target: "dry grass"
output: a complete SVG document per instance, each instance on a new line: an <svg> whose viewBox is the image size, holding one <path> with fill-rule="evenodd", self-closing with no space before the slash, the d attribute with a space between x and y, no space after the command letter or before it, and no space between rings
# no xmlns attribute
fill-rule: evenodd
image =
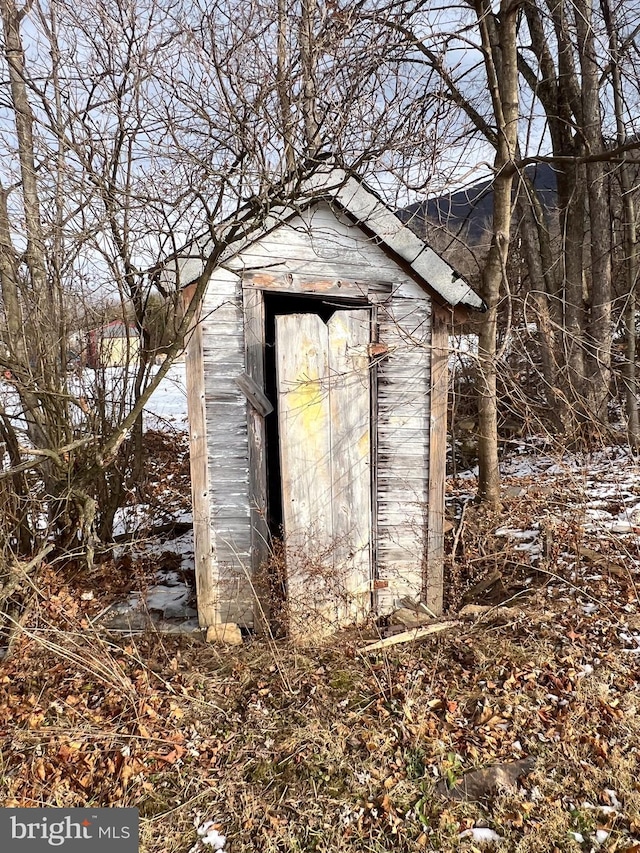
<svg viewBox="0 0 640 853"><path fill-rule="evenodd" d="M4 665L1 709L4 805L127 805L139 807L142 819L141 849L150 853L186 852L195 840L194 816L219 821L234 851L472 850L472 841L459 841L459 833L470 826L489 825L503 837L502 848L517 851L580 849L570 832L593 833L598 826L611 832L603 849L617 850L640 829L636 750L640 731L634 668L616 651L611 634L592 674L581 675L589 649L566 637L561 613L557 622L523 625L470 627L465 632L362 660L353 654L359 635L346 633L322 648L297 650L281 640L276 655L256 641L235 652L189 640L153 635L116 642L82 629L81 615L75 631L46 623L43 607L39 624L22 637L14 657ZM473 768L524 755L536 757L535 770L519 791L495 796L482 803L450 802L435 793L436 776L459 775ZM615 815L601 815L595 807L607 804L609 788L621 803Z"/></svg>
<svg viewBox="0 0 640 853"><path fill-rule="evenodd" d="M577 499L558 488L554 494L530 491L508 500L501 515L490 516L469 507L450 567L450 605L453 610L467 599L472 585L498 571L500 577L477 598L489 604L514 598L525 614L503 625L488 618L419 644L400 646L366 657L356 653L368 640L356 630L342 631L321 646L300 649L283 640L253 640L234 650L204 644L200 639L149 634L126 638L98 634L89 621L109 601L80 598L89 585L82 577L46 570L37 578L40 594L0 673L0 775L4 805L136 806L141 813L141 850L145 853L186 853L197 840L193 822L213 818L227 837L230 853L309 851L473 851L478 843L459 834L471 827L489 827L502 837L497 849L527 853L599 849L605 851L639 850L640 825L638 656L624 650L632 620L638 631L637 552L633 539L588 541L581 532ZM479 802L454 802L435 789L441 779L453 783L467 772L530 755L535 768L516 790L491 792ZM500 525L527 526L534 515L555 524L546 557L535 570L495 529ZM122 563L120 582L114 565L101 567L92 588L117 592L130 584L131 565ZM579 556L583 546L597 547L605 559L595 575L593 559Z"/></svg>

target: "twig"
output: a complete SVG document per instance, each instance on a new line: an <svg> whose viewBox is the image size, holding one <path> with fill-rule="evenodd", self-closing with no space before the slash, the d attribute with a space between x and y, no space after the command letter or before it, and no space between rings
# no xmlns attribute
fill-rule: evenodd
<svg viewBox="0 0 640 853"><path fill-rule="evenodd" d="M34 597L32 594L29 598L22 612L17 619L13 619L8 613L4 614L5 620L12 624L8 632L6 652L4 656L5 661L11 657L16 640L19 634L24 631L24 625L33 609L34 603Z"/></svg>
<svg viewBox="0 0 640 853"><path fill-rule="evenodd" d="M20 447L20 452L29 454L37 457L37 458L25 461L0 473L0 480L5 479L19 473L39 466L48 460L52 460L58 467L63 467L62 455L80 447L95 439L91 436L87 436L62 447L55 451L47 448L43 449Z"/></svg>
<svg viewBox="0 0 640 853"><path fill-rule="evenodd" d="M47 545L34 557L27 564L23 565L18 562L10 572L10 578L5 585L0 588L0 604L4 603L15 591L28 574L38 567L44 559L54 548L54 544L51 543Z"/></svg>
<svg viewBox="0 0 640 853"><path fill-rule="evenodd" d="M452 559L456 558L458 544L463 531L465 520L465 515L467 506L469 502L465 501L462 506L461 517L454 536L452 548Z"/></svg>

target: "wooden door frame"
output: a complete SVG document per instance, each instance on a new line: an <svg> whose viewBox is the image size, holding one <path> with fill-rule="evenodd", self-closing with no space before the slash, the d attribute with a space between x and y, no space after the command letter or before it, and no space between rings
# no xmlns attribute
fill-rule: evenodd
<svg viewBox="0 0 640 853"><path fill-rule="evenodd" d="M267 580L265 567L270 554L270 538L268 520L266 444L266 429L264 417L248 401L247 410L249 480L249 497L251 532L251 581L254 593L254 626L259 633L268 633L271 614L271 593ZM264 353L265 349L265 306L263 292L256 288L243 285L242 294L244 325L245 371L260 389L264 389L265 375Z"/></svg>
<svg viewBox="0 0 640 853"><path fill-rule="evenodd" d="M256 601L254 623L258 631L267 631L271 612L269 591L263 569L270 555L270 534L268 516L268 475L266 453L266 427L264 418L247 402L249 478L249 499L251 519L251 571ZM247 375L263 390L265 386L266 308L265 294L274 293L305 299L311 304L319 299L329 300L333 297L340 301L344 310L365 308L371 313L370 338L372 343L377 342L377 304L369 299L364 299L361 291L346 293L326 290L295 292L259 285L254 274L242 278L242 298L245 334L245 368ZM377 372L374 359L370 359L370 464L371 480L370 605L375 608L375 580L377 576L377 525L378 511L377 478Z"/></svg>

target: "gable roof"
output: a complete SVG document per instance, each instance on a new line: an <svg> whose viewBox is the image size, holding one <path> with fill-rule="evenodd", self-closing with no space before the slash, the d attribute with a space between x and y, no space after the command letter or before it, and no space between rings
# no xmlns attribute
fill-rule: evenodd
<svg viewBox="0 0 640 853"><path fill-rule="evenodd" d="M133 336L138 337L140 333L134 323L126 323L119 318L96 328L89 330L89 334L98 335L104 338L128 338Z"/></svg>
<svg viewBox="0 0 640 853"><path fill-rule="evenodd" d="M238 255L248 246L299 213L301 209L323 200L330 202L346 213L353 222L371 234L376 242L407 265L419 281L425 284L447 304L482 311L486 309L485 303L463 278L441 257L409 229L381 199L358 178L342 169L325 167L314 172L302 182L296 196L299 200L298 204L282 203L272 205L265 216L258 220L253 211L220 225L221 240L241 223L248 225L239 238L230 243L219 259L219 265ZM195 240L174 256L182 285L188 285L200 275L204 267L204 259L213 247L209 235Z"/></svg>

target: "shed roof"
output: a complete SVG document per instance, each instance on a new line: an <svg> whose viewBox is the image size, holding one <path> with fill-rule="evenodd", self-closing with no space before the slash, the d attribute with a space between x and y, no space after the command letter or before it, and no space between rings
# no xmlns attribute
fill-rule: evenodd
<svg viewBox="0 0 640 853"><path fill-rule="evenodd" d="M295 194L296 203L273 203L263 217L257 218L252 207L220 225L219 238L222 242L240 224L245 226L223 252L219 260L220 265L236 256L263 235L275 229L304 209L321 200L329 201L343 211L359 226L368 231L379 244L407 265L420 283L425 284L447 304L483 311L487 306L471 287L446 261L410 230L380 198L360 178L340 168L325 167L313 172L301 182ZM174 257L178 265L181 284L186 285L194 281L204 269L204 260L212 249L212 239L207 235L192 242Z"/></svg>
<svg viewBox="0 0 640 853"><path fill-rule="evenodd" d="M99 335L103 338L128 338L132 336L139 336L138 328L133 323L126 323L121 320L117 319L98 327L89 330L89 334Z"/></svg>

